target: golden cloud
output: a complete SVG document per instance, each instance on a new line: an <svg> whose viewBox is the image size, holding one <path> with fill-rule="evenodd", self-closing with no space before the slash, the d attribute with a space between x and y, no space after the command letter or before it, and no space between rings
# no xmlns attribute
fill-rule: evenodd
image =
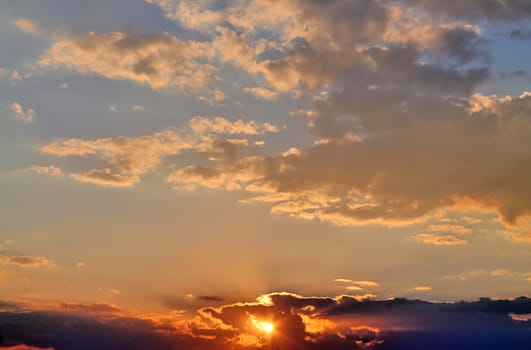
<svg viewBox="0 0 531 350"><path fill-rule="evenodd" d="M85 73L94 73L110 79L124 79L142 83L146 83L154 89L176 86L183 90L197 90L202 88L213 71L213 67L207 64L199 63L196 58L210 56L208 47L200 42L182 41L168 34L131 34L118 32L98 34L92 32L79 37L62 39L54 43L41 59L40 65L46 67L63 67Z"/></svg>

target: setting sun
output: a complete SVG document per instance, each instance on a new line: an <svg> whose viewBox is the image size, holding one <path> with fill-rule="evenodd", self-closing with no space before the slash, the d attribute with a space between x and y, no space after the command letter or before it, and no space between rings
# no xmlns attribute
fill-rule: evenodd
<svg viewBox="0 0 531 350"><path fill-rule="evenodd" d="M272 323L264 321L258 321L254 319L252 321L255 327L260 331L267 333L272 333L274 330L274 326Z"/></svg>
<svg viewBox="0 0 531 350"><path fill-rule="evenodd" d="M272 333L274 329L274 325L270 323L265 322L263 327L265 332L270 333Z"/></svg>
<svg viewBox="0 0 531 350"><path fill-rule="evenodd" d="M147 350L442 350L531 350L531 52L531 0L18 0L0 0L0 151L0 350Z"/></svg>

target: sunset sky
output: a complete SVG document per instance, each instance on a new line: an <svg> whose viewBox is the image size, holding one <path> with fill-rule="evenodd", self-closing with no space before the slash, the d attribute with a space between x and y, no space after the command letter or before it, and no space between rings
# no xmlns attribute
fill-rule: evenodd
<svg viewBox="0 0 531 350"><path fill-rule="evenodd" d="M531 2L522 0L187 0L0 0L0 312L0 332L4 317L16 317L30 311L122 325L123 320L137 320L178 342L214 342L218 345L198 345L200 349L271 346L265 330L287 314L302 325L300 340L318 347L329 331L345 342L351 341L345 330L370 334L367 347L389 344L379 332L399 324L400 312L387 318L371 311L354 325L348 316L325 318L324 314L350 314L355 300L417 299L433 302L474 301L479 298L506 299L531 295ZM15 339L30 346L85 349L64 343ZM531 302L523 302L525 314L531 314Z"/></svg>

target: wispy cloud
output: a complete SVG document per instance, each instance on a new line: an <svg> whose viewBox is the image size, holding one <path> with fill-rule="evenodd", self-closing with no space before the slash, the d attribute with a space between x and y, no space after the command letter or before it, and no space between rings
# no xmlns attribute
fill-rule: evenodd
<svg viewBox="0 0 531 350"><path fill-rule="evenodd" d="M10 107L11 111L14 113L17 118L23 122L28 124L33 123L36 116L36 113L34 109L30 108L25 109L21 104L17 102L13 102Z"/></svg>
<svg viewBox="0 0 531 350"><path fill-rule="evenodd" d="M469 242L454 235L443 235L424 233L414 236L410 237L410 240L421 243L430 245L441 246L458 246L467 245Z"/></svg>
<svg viewBox="0 0 531 350"><path fill-rule="evenodd" d="M32 21L28 19L22 18L21 18L14 21L13 22L14 25L21 30L26 32L29 33L34 34L38 32L39 31L39 27Z"/></svg>
<svg viewBox="0 0 531 350"><path fill-rule="evenodd" d="M17 255L13 256L0 255L0 265L27 268L52 268L56 266L55 262L44 257L34 256L21 256Z"/></svg>

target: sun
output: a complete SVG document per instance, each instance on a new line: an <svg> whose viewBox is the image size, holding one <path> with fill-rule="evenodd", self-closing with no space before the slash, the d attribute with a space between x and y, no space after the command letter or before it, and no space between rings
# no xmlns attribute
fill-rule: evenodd
<svg viewBox="0 0 531 350"><path fill-rule="evenodd" d="M265 322L263 326L265 332L268 333L272 333L274 330L274 325L271 323Z"/></svg>
<svg viewBox="0 0 531 350"><path fill-rule="evenodd" d="M274 331L274 324L266 321L259 321L253 318L252 321L254 325L259 331L264 332L270 334Z"/></svg>

